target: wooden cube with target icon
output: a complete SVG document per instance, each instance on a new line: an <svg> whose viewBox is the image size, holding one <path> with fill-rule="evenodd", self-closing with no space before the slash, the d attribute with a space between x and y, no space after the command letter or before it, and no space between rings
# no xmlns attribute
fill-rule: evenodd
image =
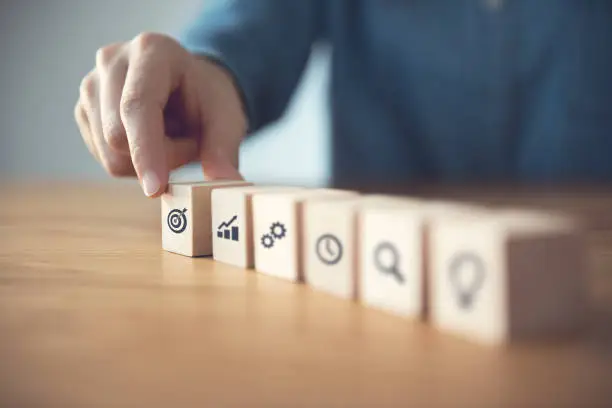
<svg viewBox="0 0 612 408"><path fill-rule="evenodd" d="M584 236L578 223L565 215L515 210L502 210L471 217L462 217L435 222L431 228L431 288L432 324L440 330L477 342L492 344L505 344L522 340L553 337L574 332L581 325L585 303L587 257Z"/></svg>
<svg viewBox="0 0 612 408"><path fill-rule="evenodd" d="M252 184L242 181L212 181L206 182L188 183L184 182L178 183L170 183L166 192L161 198L162 246L163 250L191 257L212 255L211 203L211 192L215 189L250 185Z"/></svg>

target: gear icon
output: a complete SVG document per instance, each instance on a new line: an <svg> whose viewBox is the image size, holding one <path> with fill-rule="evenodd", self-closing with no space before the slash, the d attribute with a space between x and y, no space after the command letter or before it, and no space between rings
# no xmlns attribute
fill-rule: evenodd
<svg viewBox="0 0 612 408"><path fill-rule="evenodd" d="M271 225L270 230L271 233L273 237L280 240L286 236L286 232L287 232L286 228L283 223L277 222L276 222Z"/></svg>
<svg viewBox="0 0 612 408"><path fill-rule="evenodd" d="M261 243L263 247L268 249L273 247L274 245L274 239L272 235L268 234L264 234L261 238Z"/></svg>

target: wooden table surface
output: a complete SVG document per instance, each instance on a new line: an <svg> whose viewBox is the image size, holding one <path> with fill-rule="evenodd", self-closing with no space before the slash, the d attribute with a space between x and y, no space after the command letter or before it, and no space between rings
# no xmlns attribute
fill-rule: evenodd
<svg viewBox="0 0 612 408"><path fill-rule="evenodd" d="M391 316L293 284L205 259L189 259L160 250L159 202L144 198L135 184L4 184L0 209L0 407L225 407L329 406L372 407L396 406L427 407L612 407L612 190L589 190L578 193L479 193L479 198L500 204L519 203L570 210L585 216L589 226L593 268L589 275L592 305L587 330L575 338L500 349L483 347L436 332L426 325Z"/></svg>

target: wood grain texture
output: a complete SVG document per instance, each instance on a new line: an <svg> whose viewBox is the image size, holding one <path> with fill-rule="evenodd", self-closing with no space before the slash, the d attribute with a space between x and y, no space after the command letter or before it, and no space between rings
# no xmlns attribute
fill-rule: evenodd
<svg viewBox="0 0 612 408"><path fill-rule="evenodd" d="M612 189L558 194L512 195L512 201L572 210L589 217L592 270L590 295L592 301L588 329L580 337L555 343L531 344L509 349L485 348L444 335L422 324L401 319L285 281L204 259L191 259L163 251L160 244L159 201L146 199L134 183L102 184L4 184L0 192L0 406L5 407L246 407L341 407L403 406L428 407L610 406L612 392ZM479 193L480 198L500 204L511 202L500 197Z"/></svg>

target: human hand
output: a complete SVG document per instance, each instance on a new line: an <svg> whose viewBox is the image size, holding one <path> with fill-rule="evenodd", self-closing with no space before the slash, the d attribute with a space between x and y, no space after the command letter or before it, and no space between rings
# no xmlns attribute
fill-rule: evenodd
<svg viewBox="0 0 612 408"><path fill-rule="evenodd" d="M247 122L239 92L230 75L224 68L209 60L192 55L172 38L159 34L143 33L129 42L113 44L102 48L96 53L96 67L82 80L79 99L75 108L75 118L83 138L89 150L109 174L116 177L137 176L146 195L154 198L165 192L170 170L199 159L205 176L210 179L242 179L237 169L239 146L246 132Z"/></svg>

